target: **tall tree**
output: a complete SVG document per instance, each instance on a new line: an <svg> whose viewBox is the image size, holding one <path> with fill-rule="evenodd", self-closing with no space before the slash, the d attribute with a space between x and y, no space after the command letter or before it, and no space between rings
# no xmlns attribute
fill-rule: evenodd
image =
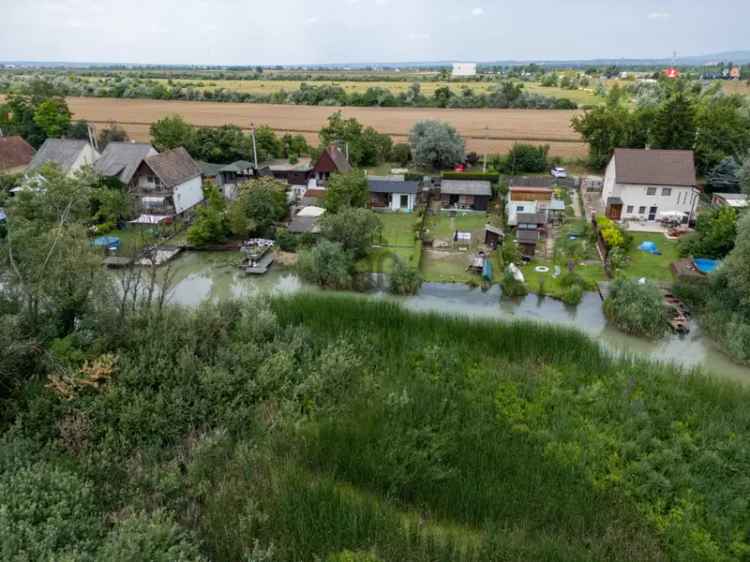
<svg viewBox="0 0 750 562"><path fill-rule="evenodd" d="M694 148L696 137L695 113L693 103L686 93L678 91L661 103L655 113L650 133L650 142L653 148L666 149L677 149L690 150Z"/></svg>
<svg viewBox="0 0 750 562"><path fill-rule="evenodd" d="M435 121L419 121L410 131L409 141L414 151L415 161L422 166L428 166L434 169L448 168L458 163L463 162L465 154L465 145L463 139L452 126L446 123Z"/></svg>
<svg viewBox="0 0 750 562"><path fill-rule="evenodd" d="M196 135L193 126L188 123L179 115L172 115L155 122L150 126L150 133L154 147L159 151L165 151L182 146L192 153L194 146Z"/></svg>
<svg viewBox="0 0 750 562"><path fill-rule="evenodd" d="M713 95L705 95L697 102L695 119L697 130L695 146L696 158L699 173L707 173L724 159L731 157L742 157L750 148L750 104L741 96Z"/></svg>
<svg viewBox="0 0 750 562"><path fill-rule="evenodd" d="M47 137L59 138L64 136L67 132L70 126L71 120L71 113L64 98L50 98L40 103L35 109L33 118L35 123L42 129Z"/></svg>
<svg viewBox="0 0 750 562"><path fill-rule="evenodd" d="M326 192L325 207L329 212L334 213L348 207L366 207L369 197L367 179L363 172L356 170L349 174L335 174L331 176Z"/></svg>
<svg viewBox="0 0 750 562"><path fill-rule="evenodd" d="M381 134L371 127L365 127L354 118L345 119L340 111L329 116L327 125L320 130L319 135L322 147L334 143L344 144L348 145L349 159L353 166L363 167L376 165L384 160L390 152L391 142L389 135Z"/></svg>

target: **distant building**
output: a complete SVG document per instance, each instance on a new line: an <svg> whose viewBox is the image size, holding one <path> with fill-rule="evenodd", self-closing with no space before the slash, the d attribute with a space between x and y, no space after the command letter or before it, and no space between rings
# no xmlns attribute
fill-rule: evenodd
<svg viewBox="0 0 750 562"><path fill-rule="evenodd" d="M675 79L679 78L681 74L680 70L674 67L666 68L663 72L666 77L671 79Z"/></svg>
<svg viewBox="0 0 750 562"><path fill-rule="evenodd" d="M477 67L476 63L453 63L452 73L452 77L464 77L475 76L477 73Z"/></svg>
<svg viewBox="0 0 750 562"><path fill-rule="evenodd" d="M34 153L34 148L20 136L13 136L9 137L0 137L0 175L5 174L15 174L23 172L33 159Z"/></svg>

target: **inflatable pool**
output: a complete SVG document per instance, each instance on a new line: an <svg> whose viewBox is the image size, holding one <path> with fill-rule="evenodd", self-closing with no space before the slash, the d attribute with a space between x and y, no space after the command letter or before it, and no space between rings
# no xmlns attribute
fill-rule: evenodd
<svg viewBox="0 0 750 562"><path fill-rule="evenodd" d="M716 270L720 262L716 260L704 258L697 258L693 260L696 269L705 274L711 273Z"/></svg>

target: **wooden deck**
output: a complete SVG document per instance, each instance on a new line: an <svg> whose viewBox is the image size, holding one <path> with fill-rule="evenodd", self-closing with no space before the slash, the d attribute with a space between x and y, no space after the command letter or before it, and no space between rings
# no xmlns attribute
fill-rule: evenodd
<svg viewBox="0 0 750 562"><path fill-rule="evenodd" d="M183 251L184 247L180 246L160 246L154 249L144 251L136 262L137 265L146 266L159 266L164 264L175 258L180 253Z"/></svg>
<svg viewBox="0 0 750 562"><path fill-rule="evenodd" d="M133 262L132 258L124 257L113 256L109 256L103 260L104 266L111 268L124 268L130 266Z"/></svg>
<svg viewBox="0 0 750 562"><path fill-rule="evenodd" d="M260 275L267 273L271 266L274 260L274 256L273 252L267 252L253 265L249 265L245 263L239 267L247 274Z"/></svg>

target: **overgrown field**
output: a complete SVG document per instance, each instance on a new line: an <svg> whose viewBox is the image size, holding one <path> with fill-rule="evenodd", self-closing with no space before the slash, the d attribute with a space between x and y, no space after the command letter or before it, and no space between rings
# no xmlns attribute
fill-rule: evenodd
<svg viewBox="0 0 750 562"><path fill-rule="evenodd" d="M417 561L556 561L745 560L748 554L750 472L748 391L664 366L611 358L579 332L530 324L500 324L409 313L391 303L340 296L302 295L279 300L207 305L194 311L172 309L159 316L135 313L124 321L103 311L45 354L31 354L18 368L29 371L29 380L2 403L5 431L0 442L0 559L16 560Z"/></svg>
<svg viewBox="0 0 750 562"><path fill-rule="evenodd" d="M334 108L330 107L235 103L167 101L140 99L68 98L68 103L75 119L84 119L102 126L117 121L135 140L148 141L150 124L170 114L180 114L189 122L198 126L218 126L231 123L249 129L251 123L268 125L277 131L303 133L309 142L318 143L317 134L331 113L340 109L346 118L353 117L362 123L391 136L395 142L406 142L410 130L416 122L426 119L435 119L448 122L467 140L467 149L483 153L505 153L515 141L550 144L550 155L568 158L577 158L586 156L587 146L570 126L570 121L577 112L562 110L539 110L406 108Z"/></svg>

